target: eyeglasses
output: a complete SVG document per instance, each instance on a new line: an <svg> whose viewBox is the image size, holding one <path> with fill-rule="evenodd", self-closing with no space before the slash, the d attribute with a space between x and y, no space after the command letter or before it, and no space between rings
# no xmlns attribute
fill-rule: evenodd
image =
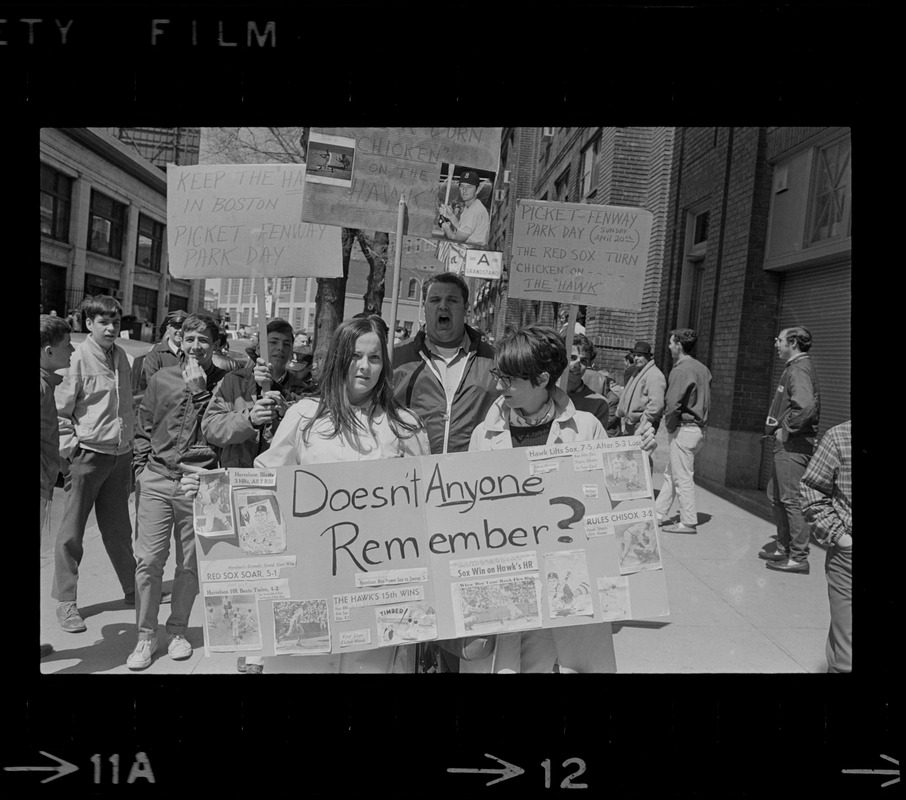
<svg viewBox="0 0 906 800"><path fill-rule="evenodd" d="M499 370L495 369L490 369L489 372L498 382L502 383L505 388L509 388L513 381L517 379L516 377L506 376L502 374Z"/></svg>

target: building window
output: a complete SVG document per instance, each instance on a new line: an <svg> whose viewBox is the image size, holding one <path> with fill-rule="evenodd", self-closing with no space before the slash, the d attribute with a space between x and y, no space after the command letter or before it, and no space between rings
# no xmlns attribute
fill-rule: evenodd
<svg viewBox="0 0 906 800"><path fill-rule="evenodd" d="M72 186L73 180L45 164L41 164L41 233L59 241L68 242Z"/></svg>
<svg viewBox="0 0 906 800"><path fill-rule="evenodd" d="M408 286L408 299L412 300L417 298L418 284L418 280L413 278L414 279L410 279Z"/></svg>
<svg viewBox="0 0 906 800"><path fill-rule="evenodd" d="M689 212L687 219L686 252L681 275L677 323L678 327L687 327L698 330L700 326L700 315L703 299L703 278L708 239L710 213L707 211Z"/></svg>
<svg viewBox="0 0 906 800"><path fill-rule="evenodd" d="M292 278L281 278L280 280L279 291L281 294L290 293L292 289Z"/></svg>
<svg viewBox="0 0 906 800"><path fill-rule="evenodd" d="M849 137L817 149L809 220L809 243L812 244L845 237L850 235L849 227L851 203L851 141Z"/></svg>
<svg viewBox="0 0 906 800"><path fill-rule="evenodd" d="M93 252L109 256L118 259L122 258L122 248L126 216L126 206L92 189L91 193L88 238L88 249Z"/></svg>
<svg viewBox="0 0 906 800"><path fill-rule="evenodd" d="M138 286L134 286L133 291L133 301L132 305L133 313L139 319L156 324L158 320L157 315L158 290Z"/></svg>
<svg viewBox="0 0 906 800"><path fill-rule="evenodd" d="M179 310L188 311L188 297L178 295L170 294L168 296L168 308L170 311Z"/></svg>
<svg viewBox="0 0 906 800"><path fill-rule="evenodd" d="M597 139L592 144L588 146L582 151L581 197L585 198L595 193L597 188L597 159L599 144Z"/></svg>
<svg viewBox="0 0 906 800"><path fill-rule="evenodd" d="M143 214L139 214L138 239L136 253L136 265L157 272L161 272L161 258L163 246L165 226Z"/></svg>
<svg viewBox="0 0 906 800"><path fill-rule="evenodd" d="M303 311L302 307L295 307L293 311L293 317L292 324L295 332L297 333L302 330L303 315Z"/></svg>
<svg viewBox="0 0 906 800"><path fill-rule="evenodd" d="M568 167L555 182L555 200L558 202L569 202L570 198L569 184L570 180L570 170Z"/></svg>

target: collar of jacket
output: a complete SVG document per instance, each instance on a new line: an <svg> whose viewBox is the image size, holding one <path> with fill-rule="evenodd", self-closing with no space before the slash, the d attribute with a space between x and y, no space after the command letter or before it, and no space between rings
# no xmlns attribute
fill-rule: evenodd
<svg viewBox="0 0 906 800"><path fill-rule="evenodd" d="M414 338L416 351L430 358L431 354L427 346L427 336L425 331L419 331ZM468 353L477 352L481 341L480 334L474 329L467 325L464 325L464 329L469 338L470 344Z"/></svg>
<svg viewBox="0 0 906 800"><path fill-rule="evenodd" d="M41 378L50 385L55 386L59 385L63 380L64 377L55 372L46 370L41 366L40 371Z"/></svg>
<svg viewBox="0 0 906 800"><path fill-rule="evenodd" d="M508 430L509 426L508 419L508 412L504 407L505 398L501 394L490 408L485 419L485 426L487 430L496 432ZM561 424L575 415L576 411L575 406L564 391L556 386L551 394L555 409L554 422Z"/></svg>
<svg viewBox="0 0 906 800"><path fill-rule="evenodd" d="M115 362L116 356L117 344L114 342L110 350L106 350L97 343L90 334L89 334L81 345L88 348L95 356L106 363L106 361L108 354L112 354Z"/></svg>

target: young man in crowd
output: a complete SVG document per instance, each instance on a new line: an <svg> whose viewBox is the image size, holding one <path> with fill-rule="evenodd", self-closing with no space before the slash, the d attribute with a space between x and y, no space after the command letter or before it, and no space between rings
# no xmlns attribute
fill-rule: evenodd
<svg viewBox="0 0 906 800"><path fill-rule="evenodd" d="M665 523L673 501L677 500L680 514L678 523L663 527L667 533L697 533L697 516L694 479L694 457L703 447L710 406L710 388L712 377L707 367L691 355L697 341L697 334L691 329L684 328L671 331L668 345L673 361L666 393L664 419L669 439L669 458L664 474L664 481L655 503L656 514L659 524Z"/></svg>
<svg viewBox="0 0 906 800"><path fill-rule="evenodd" d="M777 546L772 552L763 550L758 555L767 561L767 569L797 574L809 574L809 529L802 515L799 487L815 449L820 415L820 393L817 373L807 351L812 347L812 336L806 328L798 326L782 330L775 340L777 355L787 363L773 397L765 427L765 435L774 437L773 467L768 488L777 528Z"/></svg>
<svg viewBox="0 0 906 800"><path fill-rule="evenodd" d="M45 524L49 519L55 484L60 470L59 439L59 428L54 391L63 379L56 371L69 368L74 349L70 340L71 329L68 323L55 316L41 314L40 319L41 353L40 358L41 438L40 515L40 529L42 538L45 532ZM53 652L52 645L41 644L41 658Z"/></svg>
<svg viewBox="0 0 906 800"><path fill-rule="evenodd" d="M212 362L219 330L216 321L208 315L188 315L182 325L183 364L161 369L153 375L139 410L134 463L139 502L135 576L138 643L127 660L127 667L136 671L148 667L158 647L158 612L161 599L163 570L169 555L171 535L176 541L176 569L171 601L171 612L166 624L169 657L179 660L190 657L194 649L185 637L191 611L198 589L193 520L193 501L180 490L182 466L198 469L215 469L218 465L218 451L205 441L201 428L201 421L217 384L226 374Z"/></svg>
<svg viewBox="0 0 906 800"><path fill-rule="evenodd" d="M77 607L78 572L83 553L82 543L89 514L94 509L104 545L122 587L125 604L132 605L135 601L134 576L135 572L128 504L132 481L131 465L134 428L131 372L126 353L116 344L121 326L122 308L111 296L88 296L81 304L89 336L75 349L69 369L55 393L60 436L61 471L65 474L65 504L61 525L56 539L53 596L58 602L57 617L62 630L81 633L87 629Z"/></svg>

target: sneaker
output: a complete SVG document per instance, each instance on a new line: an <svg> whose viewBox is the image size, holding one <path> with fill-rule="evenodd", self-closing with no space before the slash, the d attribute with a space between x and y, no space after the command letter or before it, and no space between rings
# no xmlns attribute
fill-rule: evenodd
<svg viewBox="0 0 906 800"><path fill-rule="evenodd" d="M60 603L57 607L56 611L58 622L63 630L69 632L83 632L88 629L79 613L76 602L71 601Z"/></svg>
<svg viewBox="0 0 906 800"><path fill-rule="evenodd" d="M172 659L177 660L185 659L191 657L193 653L193 648L183 635L176 634L171 637L168 646L168 654Z"/></svg>
<svg viewBox="0 0 906 800"><path fill-rule="evenodd" d="M40 658L42 659L50 655L54 652L53 646L49 644L41 644L40 647L41 653Z"/></svg>
<svg viewBox="0 0 906 800"><path fill-rule="evenodd" d="M251 663L253 664L247 664L245 670L245 674L262 674L264 670L263 669L263 665L261 664Z"/></svg>
<svg viewBox="0 0 906 800"><path fill-rule="evenodd" d="M140 639L132 653L128 656L126 664L129 669L136 670L145 669L151 664L153 654L158 650L158 640L156 636L154 638L148 639Z"/></svg>
<svg viewBox="0 0 906 800"><path fill-rule="evenodd" d="M241 673L246 673L246 656L241 656L237 658L237 671Z"/></svg>

